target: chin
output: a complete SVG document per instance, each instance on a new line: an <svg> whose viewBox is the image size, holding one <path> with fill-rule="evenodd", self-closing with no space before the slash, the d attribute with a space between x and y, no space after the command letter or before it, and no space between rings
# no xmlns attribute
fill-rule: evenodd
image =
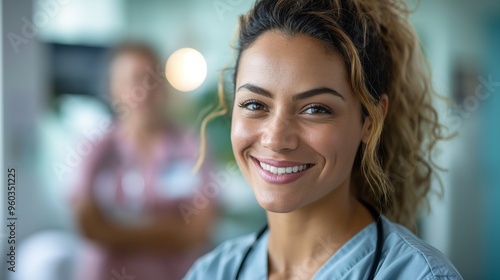
<svg viewBox="0 0 500 280"><path fill-rule="evenodd" d="M260 195L256 194L256 199L260 206L265 210L269 212L278 213L289 213L294 211L302 207L303 202L299 199L291 197L279 196L275 194L271 195L265 195L261 193Z"/></svg>

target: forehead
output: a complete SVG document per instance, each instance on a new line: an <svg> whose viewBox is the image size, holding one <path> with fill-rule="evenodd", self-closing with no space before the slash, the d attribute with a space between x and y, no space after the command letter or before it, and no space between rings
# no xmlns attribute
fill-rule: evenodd
<svg viewBox="0 0 500 280"><path fill-rule="evenodd" d="M348 86L348 81L343 61L337 53L328 49L323 43L316 39L309 36L303 35L287 36L278 31L268 31L260 36L241 56L236 81L237 85L248 83L258 84L259 86L271 88L294 86L294 91L308 90L312 87L323 86L334 86L342 90L346 91Z"/></svg>

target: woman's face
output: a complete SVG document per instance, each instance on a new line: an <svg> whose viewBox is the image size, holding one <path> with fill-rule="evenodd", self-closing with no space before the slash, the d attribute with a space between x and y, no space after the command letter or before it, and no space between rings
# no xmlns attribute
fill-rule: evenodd
<svg viewBox="0 0 500 280"><path fill-rule="evenodd" d="M111 95L115 104L121 104L125 105L130 113L136 118L148 120L148 119L157 117L157 113L161 110L165 102L166 95L164 85L156 81L157 77L153 76L156 66L155 61L145 55L138 52L129 51L121 54L113 61L110 74L111 81L110 82Z"/></svg>
<svg viewBox="0 0 500 280"><path fill-rule="evenodd" d="M233 110L231 138L233 150L238 164L253 190L260 205L268 211L286 213L314 203L336 190L349 188L349 179L357 150L361 142L368 134L369 121L362 123L360 102L352 91L342 60L338 55L329 51L316 39L302 35L287 37L278 32L271 31L263 34L241 56L236 83L235 101Z"/></svg>

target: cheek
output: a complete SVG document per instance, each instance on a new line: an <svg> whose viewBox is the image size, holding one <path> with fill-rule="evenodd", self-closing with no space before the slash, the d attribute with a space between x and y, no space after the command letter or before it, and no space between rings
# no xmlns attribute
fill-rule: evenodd
<svg viewBox="0 0 500 280"><path fill-rule="evenodd" d="M232 148L236 158L238 159L242 154L245 149L253 144L256 140L256 132L255 134L256 129L252 127L250 123L243 118L238 116L237 114L233 114L232 120L231 137Z"/></svg>
<svg viewBox="0 0 500 280"><path fill-rule="evenodd" d="M339 144L342 140L337 129L334 127L323 126L312 129L308 129L307 133L303 133L303 141L315 151L317 155L321 157L325 162L326 165L330 164L334 161L341 149L339 149Z"/></svg>
<svg viewBox="0 0 500 280"><path fill-rule="evenodd" d="M308 144L311 147L322 157L324 158L326 165L331 165L336 163L334 162L341 162L348 163L354 159L360 140L360 136L358 132L359 128L354 126L338 125L332 126L324 126L313 129L308 129L307 133L303 133L304 139Z"/></svg>

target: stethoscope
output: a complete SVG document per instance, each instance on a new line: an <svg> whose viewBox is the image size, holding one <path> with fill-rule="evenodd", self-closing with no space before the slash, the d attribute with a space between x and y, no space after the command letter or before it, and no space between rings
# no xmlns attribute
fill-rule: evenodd
<svg viewBox="0 0 500 280"><path fill-rule="evenodd" d="M380 261L384 241L383 234L383 228L381 219L380 215L376 209L372 206L364 201L360 200L370 212L372 214L373 218L376 222L377 230L377 239L374 259L372 263L369 275L368 280L374 279L375 274ZM257 234L256 238L254 241L249 247L245 253L236 273L235 279L238 280L247 258L258 242L261 237L268 228L267 223Z"/></svg>

